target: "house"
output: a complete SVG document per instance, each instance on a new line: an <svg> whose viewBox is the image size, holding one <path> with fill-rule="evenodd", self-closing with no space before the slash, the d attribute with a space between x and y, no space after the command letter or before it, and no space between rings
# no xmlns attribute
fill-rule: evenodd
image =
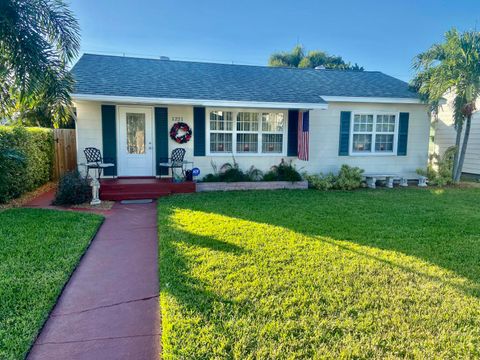
<svg viewBox="0 0 480 360"><path fill-rule="evenodd" d="M280 68L180 61L84 54L72 69L77 84L73 96L77 114L77 141L79 163L85 162L82 149L93 146L102 149L104 157L113 158L118 166L106 172L105 176L133 177L160 176L164 174L158 164L160 159L168 157L173 148L182 147L186 149L186 159L192 161L201 172L200 177L212 172L212 162L218 166L232 161L232 155L243 169L253 165L261 170L267 170L284 159L293 161L298 169L311 173L335 171L343 164L360 167L371 173L414 174L416 169L427 165L430 123L427 108L405 82L376 71L360 71ZM308 161L298 159L298 130L299 113L309 117ZM178 144L169 137L170 128L179 121L189 125L193 133L192 139L184 144Z"/></svg>
<svg viewBox="0 0 480 360"><path fill-rule="evenodd" d="M434 130L434 144L432 152L442 156L448 148L455 145L456 133L454 126L453 105L454 94L450 92L444 95L445 102L439 108L437 119L433 124ZM480 179L480 100L476 100L476 106L477 110L474 114L472 118L470 134L465 157L463 169L463 175L467 177Z"/></svg>

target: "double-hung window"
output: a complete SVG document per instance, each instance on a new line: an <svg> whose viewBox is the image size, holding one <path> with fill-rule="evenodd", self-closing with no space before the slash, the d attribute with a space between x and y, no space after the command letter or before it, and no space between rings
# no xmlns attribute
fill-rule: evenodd
<svg viewBox="0 0 480 360"><path fill-rule="evenodd" d="M262 153L283 153L283 144L285 128L285 121L283 113L262 113Z"/></svg>
<svg viewBox="0 0 480 360"><path fill-rule="evenodd" d="M238 112L236 119L236 153L258 153L258 142L259 120L259 114L255 112Z"/></svg>
<svg viewBox="0 0 480 360"><path fill-rule="evenodd" d="M232 152L233 140L233 123L232 112L228 111L210 111L210 153L228 153Z"/></svg>
<svg viewBox="0 0 480 360"><path fill-rule="evenodd" d="M284 155L285 145L286 120L284 112L274 112L243 110L212 110L208 112L209 124L209 132L210 154L228 153L248 155L263 154Z"/></svg>
<svg viewBox="0 0 480 360"><path fill-rule="evenodd" d="M352 154L394 154L396 144L397 120L397 116L394 114L360 113L362 114L354 114L353 118L351 142L352 146L351 150Z"/></svg>

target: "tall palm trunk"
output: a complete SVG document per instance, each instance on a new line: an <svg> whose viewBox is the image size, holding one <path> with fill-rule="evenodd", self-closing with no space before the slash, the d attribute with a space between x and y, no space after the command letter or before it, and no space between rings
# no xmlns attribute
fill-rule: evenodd
<svg viewBox="0 0 480 360"><path fill-rule="evenodd" d="M470 113L467 117L465 130L465 134L464 134L462 146L459 158L454 180L454 181L459 183L462 172L464 161L468 143L470 133L471 123L472 114Z"/></svg>
<svg viewBox="0 0 480 360"><path fill-rule="evenodd" d="M455 153L454 156L452 174L452 178L454 181L457 171L459 158L461 141L463 129L463 123L459 123L456 129Z"/></svg>

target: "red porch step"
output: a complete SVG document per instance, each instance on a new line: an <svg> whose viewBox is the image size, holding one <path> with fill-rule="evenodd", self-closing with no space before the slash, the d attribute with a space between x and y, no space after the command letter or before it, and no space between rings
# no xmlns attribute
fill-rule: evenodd
<svg viewBox="0 0 480 360"><path fill-rule="evenodd" d="M195 183L191 182L174 183L169 179L145 178L119 178L115 179L101 179L100 195L100 199L116 201L124 200L147 199L154 199L176 193L190 193L195 192Z"/></svg>

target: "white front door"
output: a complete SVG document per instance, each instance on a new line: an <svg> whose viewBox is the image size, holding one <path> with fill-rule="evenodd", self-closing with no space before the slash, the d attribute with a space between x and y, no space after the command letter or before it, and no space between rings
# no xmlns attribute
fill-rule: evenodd
<svg viewBox="0 0 480 360"><path fill-rule="evenodd" d="M118 157L118 176L154 176L154 158L153 135L152 112L150 108L134 107L119 107L118 134L119 132Z"/></svg>

